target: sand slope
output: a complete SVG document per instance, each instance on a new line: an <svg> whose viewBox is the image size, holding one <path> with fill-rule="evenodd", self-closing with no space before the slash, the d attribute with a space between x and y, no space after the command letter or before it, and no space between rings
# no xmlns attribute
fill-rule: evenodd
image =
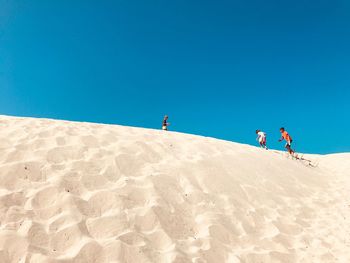
<svg viewBox="0 0 350 263"><path fill-rule="evenodd" d="M308 156L319 163L317 168L308 167L301 162L289 159L282 153L262 150L254 147L202 137L154 130L127 127L0 116L0 262L178 262L214 263L223 262L350 262L350 154L322 156Z"/></svg>

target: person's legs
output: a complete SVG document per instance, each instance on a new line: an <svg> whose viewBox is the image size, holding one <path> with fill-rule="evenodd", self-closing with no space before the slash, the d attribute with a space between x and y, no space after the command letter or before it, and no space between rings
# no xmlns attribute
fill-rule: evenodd
<svg viewBox="0 0 350 263"><path fill-rule="evenodd" d="M293 149L292 150L291 146L289 146L290 150L290 154L294 155L293 154L295 153Z"/></svg>
<svg viewBox="0 0 350 263"><path fill-rule="evenodd" d="M292 156L294 153L294 152L291 148L291 143L289 142L288 141L285 147Z"/></svg>
<svg viewBox="0 0 350 263"><path fill-rule="evenodd" d="M264 138L260 138L259 141L260 147L267 149L266 148L266 140L265 142Z"/></svg>
<svg viewBox="0 0 350 263"><path fill-rule="evenodd" d="M263 137L262 142L261 144L263 148L267 149L266 142L266 138L264 138Z"/></svg>
<svg viewBox="0 0 350 263"><path fill-rule="evenodd" d="M292 155L293 154L295 153L293 149L292 150L291 145L292 141L289 142L289 147Z"/></svg>
<svg viewBox="0 0 350 263"><path fill-rule="evenodd" d="M290 146L287 142L285 146L285 147L290 154Z"/></svg>

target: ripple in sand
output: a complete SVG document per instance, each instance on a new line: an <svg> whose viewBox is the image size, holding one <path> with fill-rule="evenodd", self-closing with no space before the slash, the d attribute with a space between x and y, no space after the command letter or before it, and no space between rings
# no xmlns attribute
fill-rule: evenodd
<svg viewBox="0 0 350 263"><path fill-rule="evenodd" d="M103 239L113 237L117 237L123 233L128 226L128 224L126 216L123 212L119 214L114 216L108 216L90 219L86 219L86 225L90 235L95 238L98 239Z"/></svg>
<svg viewBox="0 0 350 263"><path fill-rule="evenodd" d="M27 236L28 239L31 245L41 247L47 247L49 242L49 237L45 230L44 226L42 224L36 223L32 223L32 225L29 229Z"/></svg>
<svg viewBox="0 0 350 263"><path fill-rule="evenodd" d="M120 212L120 210L122 206L122 201L119 199L117 194L113 192L109 191L102 191L95 194L89 199L88 203L91 208L95 210L95 214L102 215L107 212L111 210L112 210L113 213Z"/></svg>
<svg viewBox="0 0 350 263"><path fill-rule="evenodd" d="M45 179L41 170L42 166L39 162L19 162L18 163L10 164L2 167L0 171L0 185L9 190L24 188L26 186L30 185L30 182L39 182Z"/></svg>
<svg viewBox="0 0 350 263"><path fill-rule="evenodd" d="M55 251L60 252L64 252L80 242L82 238L82 234L80 229L77 225L73 225L68 227L67 227L51 235L50 245L52 250Z"/></svg>
<svg viewBox="0 0 350 263"><path fill-rule="evenodd" d="M121 173L126 176L130 176L132 177L141 175L141 170L144 166L144 162L139 159L136 155L130 154L121 154L116 157L115 161Z"/></svg>
<svg viewBox="0 0 350 263"><path fill-rule="evenodd" d="M55 187L46 187L35 194L33 199L32 202L32 206L36 209L40 209L44 208L49 207L55 204L55 203L58 199L59 190Z"/></svg>
<svg viewBox="0 0 350 263"><path fill-rule="evenodd" d="M48 151L47 156L47 161L52 164L59 164L64 162L76 160L85 158L84 157L84 153L86 150L86 148L84 148L77 146L64 146L60 147L57 147L52 149Z"/></svg>
<svg viewBox="0 0 350 263"><path fill-rule="evenodd" d="M102 246L97 243L98 242L91 241L83 246L79 251L77 255L74 258L72 262L75 263L103 263L107 262L106 256Z"/></svg>

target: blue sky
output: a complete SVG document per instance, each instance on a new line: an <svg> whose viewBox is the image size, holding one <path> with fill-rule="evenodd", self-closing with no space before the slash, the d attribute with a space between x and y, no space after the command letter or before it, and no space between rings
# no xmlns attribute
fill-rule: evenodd
<svg viewBox="0 0 350 263"><path fill-rule="evenodd" d="M244 143L255 144L255 129L261 129L267 132L269 145L274 148L282 149L283 144L278 144L279 127L285 126L294 139L296 151L323 153L350 151L349 129L350 89L350 1L204 1L183 0L175 1L67 1L30 1L0 0L0 114L41 117L108 123L155 128L159 128L164 114L169 114L172 130L220 138Z"/></svg>

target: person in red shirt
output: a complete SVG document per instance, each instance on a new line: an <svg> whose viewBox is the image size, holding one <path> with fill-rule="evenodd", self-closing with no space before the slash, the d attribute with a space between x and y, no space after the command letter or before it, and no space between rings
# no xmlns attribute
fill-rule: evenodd
<svg viewBox="0 0 350 263"><path fill-rule="evenodd" d="M282 135L280 139L279 138L279 142L283 141L284 139L286 142L286 143L285 147L292 156L295 153L294 150L291 149L291 145L292 141L293 141L291 137L286 130L282 127L283 128L280 128L281 135Z"/></svg>

